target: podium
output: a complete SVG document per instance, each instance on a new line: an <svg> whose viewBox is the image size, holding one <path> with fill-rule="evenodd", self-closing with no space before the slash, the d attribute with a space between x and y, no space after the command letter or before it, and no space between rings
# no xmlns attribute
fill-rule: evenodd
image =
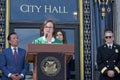
<svg viewBox="0 0 120 80"><path fill-rule="evenodd" d="M59 80L57 79L62 80L66 80L66 65L69 61L71 57L74 53L74 45L72 44L28 44L27 47L26 61L28 62L32 62L34 66L33 71L33 80Z"/></svg>

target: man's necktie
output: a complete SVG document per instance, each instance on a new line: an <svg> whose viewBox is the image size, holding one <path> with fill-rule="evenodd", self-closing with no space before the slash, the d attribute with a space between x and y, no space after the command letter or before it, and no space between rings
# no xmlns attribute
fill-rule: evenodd
<svg viewBox="0 0 120 80"><path fill-rule="evenodd" d="M17 55L18 55L15 47L14 49L14 58L16 63L17 61Z"/></svg>
<svg viewBox="0 0 120 80"><path fill-rule="evenodd" d="M112 46L109 46L109 49L112 49Z"/></svg>

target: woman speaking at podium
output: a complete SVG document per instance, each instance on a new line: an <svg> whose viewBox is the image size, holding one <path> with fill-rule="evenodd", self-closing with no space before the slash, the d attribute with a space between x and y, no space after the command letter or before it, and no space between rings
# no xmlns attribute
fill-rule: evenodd
<svg viewBox="0 0 120 80"><path fill-rule="evenodd" d="M56 31L55 24L55 22L53 20L49 19L50 20L46 20L43 24L41 28L41 33L44 35L36 39L31 43L35 44L66 44L67 43L66 40L64 32L61 30ZM70 78L68 76L68 72L69 72L67 69L67 78ZM67 80L68 80L69 79L67 79Z"/></svg>
<svg viewBox="0 0 120 80"><path fill-rule="evenodd" d="M43 24L41 28L41 31L43 34L44 35L36 39L31 43L36 44L62 44L64 43L60 40L56 38L55 37L55 22L54 21L49 19L50 20L46 20Z"/></svg>

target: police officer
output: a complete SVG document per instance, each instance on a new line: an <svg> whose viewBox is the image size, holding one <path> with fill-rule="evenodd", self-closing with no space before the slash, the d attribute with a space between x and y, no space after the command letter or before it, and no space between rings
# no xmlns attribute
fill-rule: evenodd
<svg viewBox="0 0 120 80"><path fill-rule="evenodd" d="M120 45L114 43L114 36L112 31L110 30L106 30L104 33L105 44L99 47L98 46L97 53L97 60L98 68L100 72L100 75L99 80L120 80Z"/></svg>

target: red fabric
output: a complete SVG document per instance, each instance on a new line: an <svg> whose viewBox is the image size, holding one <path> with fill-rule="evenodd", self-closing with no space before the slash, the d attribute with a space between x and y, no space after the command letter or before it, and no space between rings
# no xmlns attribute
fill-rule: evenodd
<svg viewBox="0 0 120 80"><path fill-rule="evenodd" d="M14 58L16 63L17 61L17 55L18 55L15 47L14 49Z"/></svg>

